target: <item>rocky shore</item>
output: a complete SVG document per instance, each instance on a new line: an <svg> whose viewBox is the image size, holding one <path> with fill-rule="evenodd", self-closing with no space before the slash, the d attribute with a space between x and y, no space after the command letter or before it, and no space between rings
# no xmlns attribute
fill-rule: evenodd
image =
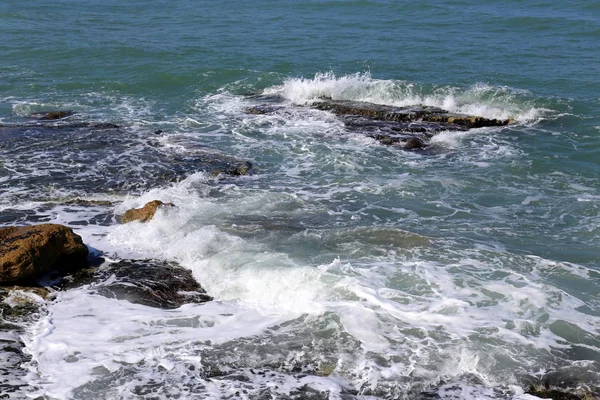
<svg viewBox="0 0 600 400"><path fill-rule="evenodd" d="M157 308L172 309L191 303L198 304L214 300L186 268L171 261L151 259L127 259L111 262L102 259L102 254L91 252L80 237L69 227L57 224L10 225L0 228L0 340L2 344L0 378L0 394L26 391L24 380L31 357L23 351L25 346L21 337L27 328L47 314L47 306L60 292L84 287L92 294ZM513 121L489 119L477 116L454 114L440 108L420 106L408 107L393 107L369 103L324 99L304 107L332 113L342 121L348 131L362 133L384 144L412 151L427 149L433 136L444 131L462 131L491 126L507 126ZM158 157L164 165L160 171L145 171L150 178L142 188L150 187L158 182L180 179L191 170L205 171L217 181L224 178L233 179L253 172L253 165L247 161L209 153L178 155L162 155L157 151ZM590 400L599 398L598 387L588 383L600 380L595 368L569 368L548 372L538 377L527 377L522 380L523 391L540 398ZM39 122L0 127L14 136L34 128L52 132L67 133L80 130L101 132L104 136L99 145L108 146L119 143L122 127L114 124L70 121L74 113L68 111L46 112L35 117ZM107 217L105 223L120 223L142 224L152 219L156 212L172 212L178 205L156 199L138 208L128 210L122 215ZM263 103L245 110L251 114L278 113L285 109L275 101L258 100ZM75 199L66 199L58 204L88 207L113 207L113 202ZM107 175L117 176L124 181L132 179L127 172L108 168ZM326 393L313 393L307 386L307 392L299 394L297 398L328 398ZM333 370L332 366L312 373L325 376ZM64 119L68 121L57 125L52 122ZM420 398L431 398L428 393L422 393ZM129 188L125 184L118 189Z"/></svg>

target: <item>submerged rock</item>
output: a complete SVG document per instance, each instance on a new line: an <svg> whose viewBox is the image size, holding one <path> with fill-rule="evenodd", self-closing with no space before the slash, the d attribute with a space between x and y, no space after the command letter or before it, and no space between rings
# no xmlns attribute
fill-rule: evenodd
<svg viewBox="0 0 600 400"><path fill-rule="evenodd" d="M121 223L127 223L132 221L136 221L145 222L153 218L158 208L165 206L174 207L174 203L164 203L159 200L155 200L145 204L142 208L134 209L127 210L121 219Z"/></svg>
<svg viewBox="0 0 600 400"><path fill-rule="evenodd" d="M93 293L110 298L114 298L148 306L166 309L176 308L188 303L204 303L212 299L193 277L190 271L175 263L156 260L125 260L114 263L104 263L100 267L80 270L66 277L60 289L69 289L87 285Z"/></svg>
<svg viewBox="0 0 600 400"><path fill-rule="evenodd" d="M259 106L254 106L245 108L244 111L245 113L253 115L259 115L270 114L283 109L283 107L281 106L263 105L257 105Z"/></svg>
<svg viewBox="0 0 600 400"><path fill-rule="evenodd" d="M113 123L99 122L83 122L59 123L45 122L51 120L41 120L42 123L12 124L4 125L0 125L0 130L5 131L9 131L15 136L26 131L33 130L64 131L80 129L99 130L107 130L120 129L121 126Z"/></svg>
<svg viewBox="0 0 600 400"><path fill-rule="evenodd" d="M7 175L8 179L0 182L0 192L14 192L25 193L36 200L48 195L44 182L51 181L53 187L60 187L62 192L84 194L90 197L104 197L108 195L135 195L172 182L178 182L197 172L209 173L244 168L245 160L225 154L188 138L174 135L164 141L158 141L152 131L141 131L108 123L97 123L62 121L40 121L23 125L0 125L3 157L0 157L0 168L15 170ZM17 224L9 220L5 224ZM39 161L42 154L44 162Z"/></svg>
<svg viewBox="0 0 600 400"><path fill-rule="evenodd" d="M53 120L62 119L72 115L76 113L75 112L71 110L61 110L57 111L53 111L36 113L31 116L34 118L40 120Z"/></svg>
<svg viewBox="0 0 600 400"><path fill-rule="evenodd" d="M6 283L34 279L53 269L65 271L86 267L87 263L88 249L84 244L80 236L74 233L72 229L58 224L39 224L41 225L0 228L0 283Z"/></svg>
<svg viewBox="0 0 600 400"><path fill-rule="evenodd" d="M220 170L222 169L212 171L211 174L214 177L221 175L234 176L243 176L249 174L252 169L252 164L247 161L240 164L230 166L230 167Z"/></svg>

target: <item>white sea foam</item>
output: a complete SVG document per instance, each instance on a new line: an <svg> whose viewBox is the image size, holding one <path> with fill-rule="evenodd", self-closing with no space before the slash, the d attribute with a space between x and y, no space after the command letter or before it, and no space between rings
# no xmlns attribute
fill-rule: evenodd
<svg viewBox="0 0 600 400"><path fill-rule="evenodd" d="M336 100L347 100L362 101L397 106L421 105L439 107L452 112L468 114L500 119L511 119L521 122L534 122L551 110L531 105L530 95L526 92L506 87L501 87L480 83L465 88L432 86L428 88L411 82L376 79L369 73L358 73L341 76L329 73L317 73L314 78L288 78L282 85L265 89L265 94L281 95L296 104L310 103L326 97Z"/></svg>
<svg viewBox="0 0 600 400"><path fill-rule="evenodd" d="M207 399L257 395L263 389L282 396L307 385L339 399L346 388L357 392L360 399L388 397L453 381L438 390L441 398L497 398L493 388L515 382L515 364L525 369L550 362L548 354L568 350L570 336L549 326L566 320L578 332L598 332L597 320L577 309L592 304L553 285L551 278L566 271L565 279L585 280L592 272L577 265L512 254L500 242L479 243L470 247L452 240L444 241L400 231L399 225L424 229L443 219L440 230L453 223L439 216L478 211L448 200L447 196L469 189L470 182L450 174L436 174L432 164L451 165L455 161L384 149L360 135L341 141L342 123L325 113L303 108L272 115L249 116L239 112L251 101L224 91L198 100L203 118L182 118L176 122L186 133L156 140L174 154L186 154L195 139L205 133L239 154L252 156L258 149L275 156L263 156L260 174L218 184L205 173L194 173L178 183L166 184L137 195L108 197L121 202L114 207L57 206L45 212L49 221L72 225L88 244L110 258L156 258L177 261L191 272L216 301L202 305L187 305L174 310L159 310L93 295L84 288L63 292L49 307L50 314L24 337L32 357L30 381L39 388L37 394L69 399L82 384L104 392L107 398L134 398L135 385L165 383L157 397L190 395L186 385L202 386ZM281 94L290 102L304 104L323 96L396 105L421 104L532 123L544 110L528 105L528 93L476 84L470 88L424 88L406 82L377 80L365 73L341 77L325 74L309 79L288 79L283 85L267 89L266 94ZM473 133L447 133L433 139L446 147L458 147L473 134L479 138L477 156L457 161L466 165L493 166L494 157L511 158L519 153L483 129ZM111 210L118 214L155 199L177 204L175 208L161 208L151 222L108 226L75 224ZM488 206L484 212L498 220L522 206L535 207L542 195L522 190L514 207ZM137 109L124 107L121 112L143 124L151 123ZM466 225L459 229L493 232L507 227ZM203 369L217 363L223 374L206 379ZM595 200L586 186L575 186L577 198ZM298 365L310 373L299 377L289 372ZM420 197L427 188L440 191L441 196ZM257 375L257 367L273 375ZM523 399L528 396L508 388ZM473 376L478 383L464 383ZM227 378L229 372L240 379Z"/></svg>
<svg viewBox="0 0 600 400"><path fill-rule="evenodd" d="M250 357L244 343L284 340L308 334L292 321L301 318L317 320L332 313L340 323L332 331L352 339L327 344L339 348L332 378L309 377L299 382L340 394L346 385L377 396L412 388L411 380L421 376L426 386L442 379L459 380L466 374L476 375L490 387L506 384L507 368L496 364L495 357L537 358L544 352L566 347L547 326L564 319L590 333L599 328L588 316L572 311L584 304L556 288L542 284L536 268L548 268L537 259L519 258L516 262L497 252L498 260L471 258L465 253L452 261L432 262L430 252L448 253L441 242L429 247L426 241L416 242L418 259L400 257L399 249L387 255L316 265L299 261L284 252L275 251L265 239L238 236L228 231L246 218L275 217L284 211L295 216L314 211L312 204L289 194L240 189L234 186L224 189L227 197L205 197L206 174L196 174L179 183L149 191L140 197L129 197L114 210L118 213L156 198L176 203L178 207L161 209L151 222L106 227L90 226L78 229L88 244L121 257L154 257L178 261L188 269L217 301L203 305L188 305L169 312L91 295L84 288L65 292L49 307L50 315L26 336L27 349L34 356L32 382L43 394L69 399L75 389L103 376L132 367L142 381L152 381L155 368L207 384L215 392L236 389L237 381L220 380L224 386L213 386L182 367L191 363L198 368L206 368L206 357L228 342L240 343L236 357ZM355 247L371 235L359 231L336 239ZM279 394L298 387L298 381L284 374L273 378L282 383ZM254 388L264 387L268 380L244 370ZM56 222L68 222L72 211L52 213ZM501 279L490 280L485 274L496 267L505 274ZM383 245L391 230L371 242L370 247ZM514 263L531 268L518 273L505 266ZM303 352L288 357L317 357L319 353ZM502 344L482 353L489 340ZM435 375L425 367L429 362L438 366ZM484 389L466 385L467 393ZM291 326L280 332L271 328L285 325ZM300 245L308 236L294 236ZM245 364L252 369L262 364ZM258 225L270 221L258 219Z"/></svg>

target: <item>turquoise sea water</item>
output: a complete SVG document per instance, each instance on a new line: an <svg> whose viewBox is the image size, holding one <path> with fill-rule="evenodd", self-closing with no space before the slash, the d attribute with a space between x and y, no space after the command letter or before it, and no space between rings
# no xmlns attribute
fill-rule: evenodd
<svg viewBox="0 0 600 400"><path fill-rule="evenodd" d="M600 7L592 2L507 2L277 1L95 1L20 2L4 0L0 5L0 222L4 225L57 221L71 226L108 259L157 258L175 261L190 269L216 302L165 312L98 297L82 289L63 292L48 307L48 316L29 328L23 340L32 359L21 390L10 395L55 398L329 398L334 399L419 398L525 398L523 377L574 366L600 373ZM516 122L506 127L443 133L434 137L432 153L409 152L383 145L356 132L347 132L335 116L302 106L324 97L400 106L422 104L490 118L510 118ZM122 125L119 131L18 129L35 112L67 109L77 112L67 122L107 122ZM207 154L251 161L254 174L217 182L194 160ZM150 224L118 225L112 216L156 198L176 203L178 209L159 214ZM248 115L243 109L259 104L255 94L278 96L284 111L269 115ZM111 200L112 205L64 206L65 200Z"/></svg>

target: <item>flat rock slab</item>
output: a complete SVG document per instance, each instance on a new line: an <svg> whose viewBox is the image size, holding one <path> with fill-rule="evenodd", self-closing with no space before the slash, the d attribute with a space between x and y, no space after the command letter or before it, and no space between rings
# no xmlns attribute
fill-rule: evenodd
<svg viewBox="0 0 600 400"><path fill-rule="evenodd" d="M194 278L190 271L173 262L168 262L156 260L124 260L114 263L105 263L97 268L90 268L78 271L71 275L66 277L60 288L65 290L88 285L91 292L107 297L128 301L132 303L165 309L173 309L188 303L204 303L212 299Z"/></svg>
<svg viewBox="0 0 600 400"><path fill-rule="evenodd" d="M440 108L435 107L421 106L397 107L364 102L349 101L341 100L324 100L319 102L314 103L311 107L321 110L329 111L337 115L348 115L361 116L372 120L402 122L427 122L458 125L470 128L475 128L491 126L502 126L510 124L510 120L489 119L484 117L459 114L454 114Z"/></svg>
<svg viewBox="0 0 600 400"><path fill-rule="evenodd" d="M61 271L67 271L85 267L87 263L88 249L83 242L80 236L74 233L72 229L58 224L42 224L31 226L18 226L0 228L0 284L34 279L53 269Z"/></svg>

